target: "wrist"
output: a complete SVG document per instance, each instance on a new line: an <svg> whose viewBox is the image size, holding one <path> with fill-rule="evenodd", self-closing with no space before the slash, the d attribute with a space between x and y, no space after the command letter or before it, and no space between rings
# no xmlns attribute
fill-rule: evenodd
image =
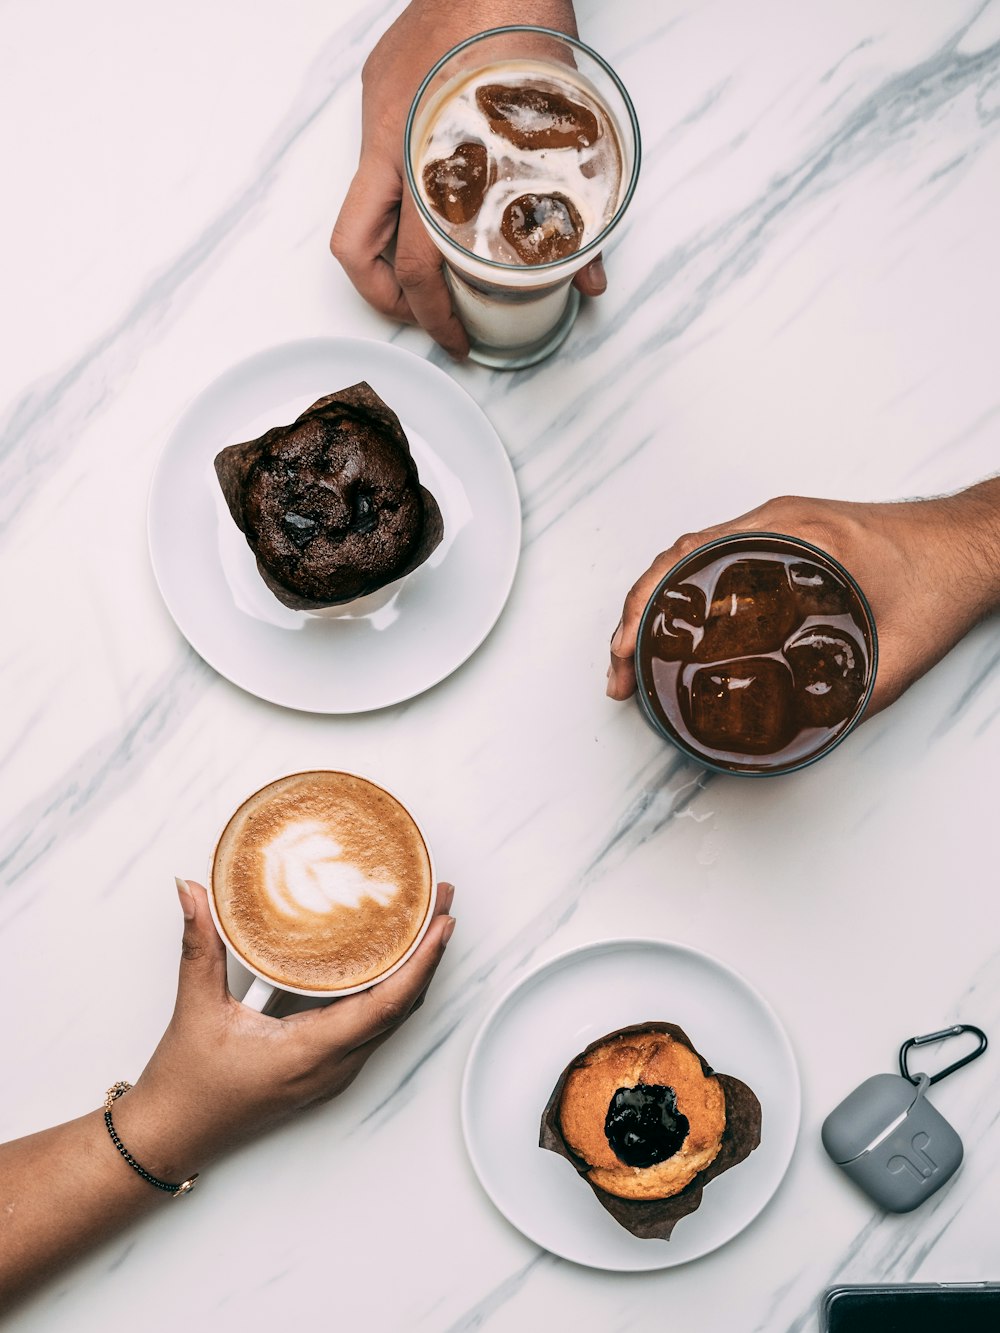
<svg viewBox="0 0 1000 1333"><path fill-rule="evenodd" d="M938 559L952 594L959 603L966 630L1000 607L1000 478L995 478L953 495L927 502L932 511L936 530L934 546L939 553Z"/></svg>
<svg viewBox="0 0 1000 1333"><path fill-rule="evenodd" d="M111 1111L114 1128L127 1151L147 1172L161 1180L179 1184L202 1169L205 1154L188 1116L174 1103L160 1099L140 1083L114 1101Z"/></svg>

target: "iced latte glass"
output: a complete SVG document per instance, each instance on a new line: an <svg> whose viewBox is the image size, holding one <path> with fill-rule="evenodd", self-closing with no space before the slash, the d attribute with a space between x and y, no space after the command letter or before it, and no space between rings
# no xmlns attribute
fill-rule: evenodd
<svg viewBox="0 0 1000 1333"><path fill-rule="evenodd" d="M404 153L408 186L424 225L445 260L444 270L456 312L469 334L471 359L490 367L512 369L533 365L553 352L569 333L580 305L572 276L596 255L624 215L636 187L640 161L639 130L633 106L620 79L600 56L570 36L540 27L516 26L488 30L456 46L432 68L417 92L406 125Z"/></svg>

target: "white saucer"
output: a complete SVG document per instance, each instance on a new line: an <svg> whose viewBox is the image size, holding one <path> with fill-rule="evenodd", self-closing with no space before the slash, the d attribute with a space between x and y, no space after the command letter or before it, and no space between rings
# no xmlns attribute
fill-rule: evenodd
<svg viewBox="0 0 1000 1333"><path fill-rule="evenodd" d="M760 994L731 968L701 951L665 941L623 938L585 946L551 960L519 982L498 1003L483 1024L470 1051L462 1088L462 1121L468 1152L484 1188L503 1215L533 1242L556 1255L589 1267L617 1271L645 1271L667 1268L695 1259L726 1243L748 1226L774 1194L788 1167L797 1137L800 1113L800 1083L794 1056L780 1020ZM568 1161L538 1147L540 1118L562 1069L589 1043L619 1028L648 1021L677 1023L714 1068L742 1079L754 1090L762 1105L762 1142L750 1157L706 1185L701 1208L679 1221L670 1241L637 1239L618 1225L599 1203Z"/></svg>
<svg viewBox="0 0 1000 1333"><path fill-rule="evenodd" d="M427 690L460 666L482 642L501 613L513 581L520 548L520 502L509 459L493 427L469 395L435 365L391 345L357 338L308 339L266 350L228 370L198 396L183 415L165 447L153 477L148 510L149 545L154 574L170 614L193 648L220 674L261 699L315 713L355 713L394 704ZM444 539L424 564L386 595L347 608L351 614L319 617L288 609L276 600L259 576L254 557L228 511L212 465L222 447L257 437L272 426L289 423L317 398L365 379L400 417L423 483L437 499L444 519Z"/></svg>

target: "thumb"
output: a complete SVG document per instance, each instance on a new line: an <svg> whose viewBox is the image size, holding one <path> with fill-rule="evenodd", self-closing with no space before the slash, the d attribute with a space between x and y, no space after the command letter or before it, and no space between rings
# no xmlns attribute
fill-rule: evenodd
<svg viewBox="0 0 1000 1333"><path fill-rule="evenodd" d="M176 883L184 920L177 999L178 1004L214 1002L228 994L225 947L214 925L204 887L194 882L177 878Z"/></svg>
<svg viewBox="0 0 1000 1333"><path fill-rule="evenodd" d="M598 256L577 273L573 279L574 284L583 295L591 297L599 296L604 293L607 287L607 279L602 257L599 253Z"/></svg>
<svg viewBox="0 0 1000 1333"><path fill-rule="evenodd" d="M681 549L689 539L685 537L657 557L630 590L625 600L620 621L611 639L607 689L608 696L619 701L629 698L636 690L634 658L640 623L648 602L663 576L671 570L679 558Z"/></svg>

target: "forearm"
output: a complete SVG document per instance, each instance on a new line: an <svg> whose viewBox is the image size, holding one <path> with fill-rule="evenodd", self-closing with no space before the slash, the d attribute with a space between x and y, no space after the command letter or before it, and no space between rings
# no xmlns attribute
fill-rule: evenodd
<svg viewBox="0 0 1000 1333"><path fill-rule="evenodd" d="M904 628L900 622L917 619L918 623L906 626L920 638L913 650L921 674L948 652L979 622L1000 607L1000 478L991 479L949 496L879 507L896 535L901 566L891 575L896 585L896 597L884 601L893 608L886 627L892 633Z"/></svg>
<svg viewBox="0 0 1000 1333"><path fill-rule="evenodd" d="M171 1196L152 1187L127 1166L113 1146L104 1123L102 1109L67 1123L0 1146L0 1312L6 1309L34 1285L71 1260L119 1232L148 1210L171 1201Z"/></svg>
<svg viewBox="0 0 1000 1333"><path fill-rule="evenodd" d="M831 552L858 576L874 610L879 639L879 666L869 716L894 702L912 683L943 659L977 623L1000 607L1000 478L994 478L952 495L920 500L877 504L823 505L847 525L837 536L844 544Z"/></svg>
<svg viewBox="0 0 1000 1333"><path fill-rule="evenodd" d="M941 501L952 558L953 577L962 589L970 623L969 627L1000 608L1000 476L985 481Z"/></svg>
<svg viewBox="0 0 1000 1333"><path fill-rule="evenodd" d="M607 693L615 699L627 699L635 690L633 656L642 612L662 576L682 558L709 540L746 531L789 533L827 551L856 577L873 610L878 631L879 657L875 688L865 716L872 716L896 700L912 683L944 657L980 620L1000 609L1000 477L995 477L950 496L898 502L861 503L792 496L780 496L729 522L683 536L654 560L630 591L612 641Z"/></svg>
<svg viewBox="0 0 1000 1333"><path fill-rule="evenodd" d="M180 880L177 885L185 922L177 1002L169 1025L135 1087L113 1102L114 1128L133 1158L158 1180L180 1184L222 1152L247 1141L305 1108L336 1096L352 1082L375 1047L418 1008L451 935L453 885L438 884L433 920L412 958L371 990L279 1020L236 1003L227 988L225 947L214 926L204 887ZM0 1146L0 1312L31 1287L86 1250L105 1241L154 1208L189 1208L142 1178L118 1154L99 1110L63 1125Z"/></svg>

